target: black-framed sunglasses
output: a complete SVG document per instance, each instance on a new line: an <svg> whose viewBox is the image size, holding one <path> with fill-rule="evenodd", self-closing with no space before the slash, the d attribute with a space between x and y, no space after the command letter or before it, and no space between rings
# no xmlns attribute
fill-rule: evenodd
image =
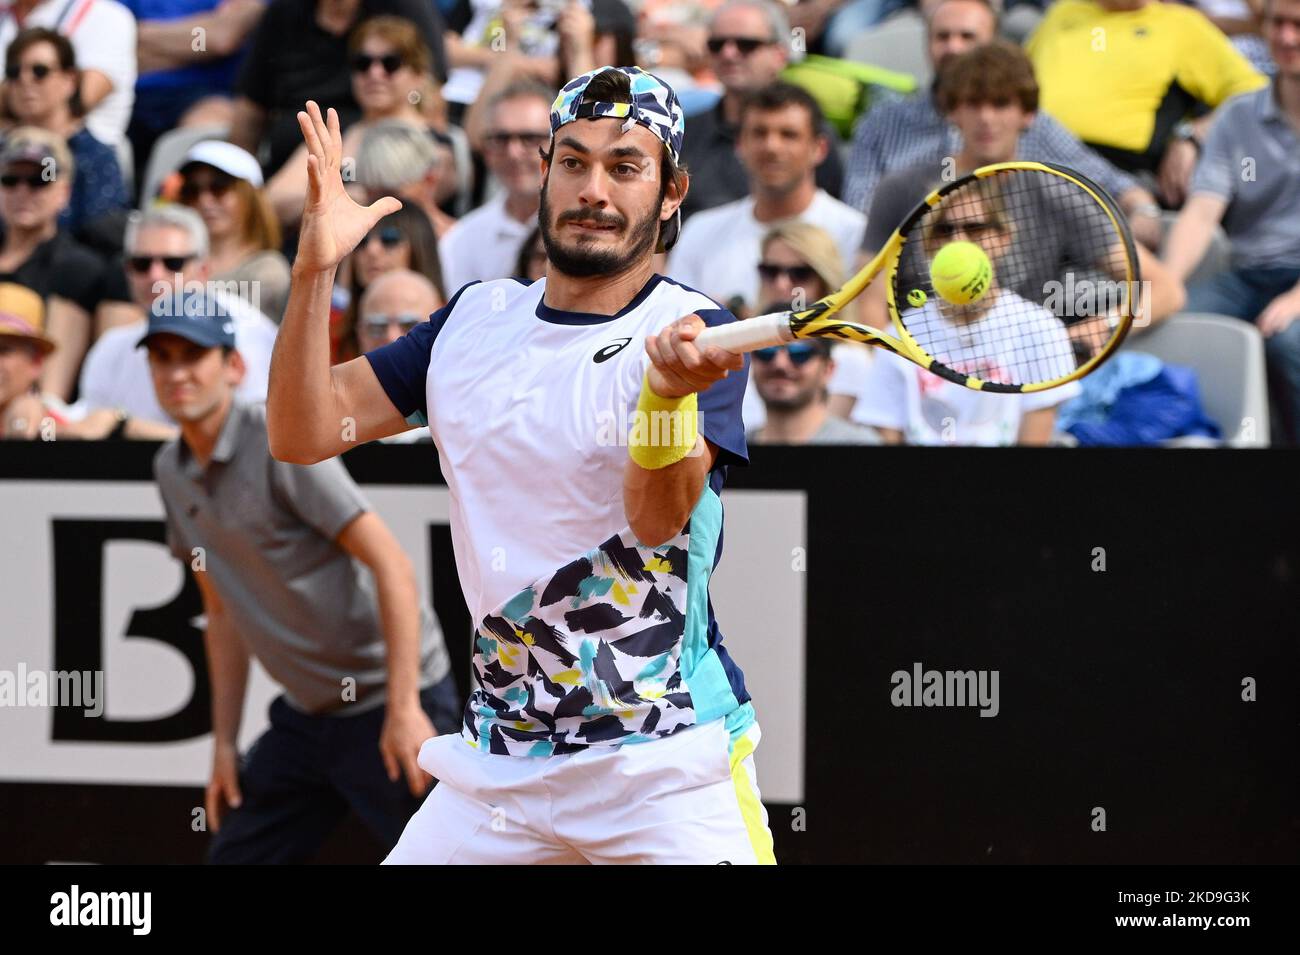
<svg viewBox="0 0 1300 955"><path fill-rule="evenodd" d="M528 151L538 150L545 146L551 135L549 131L544 133L536 132L513 132L501 131L487 134L484 138L487 145L497 150L505 150L512 141L517 141Z"/></svg>
<svg viewBox="0 0 1300 955"><path fill-rule="evenodd" d="M219 201L233 188L236 178L219 172L209 178L185 177L180 189L180 200L187 205L196 202L204 192L209 193Z"/></svg>
<svg viewBox="0 0 1300 955"><path fill-rule="evenodd" d="M423 316L411 313L388 315L380 314L366 315L361 320L361 325L364 331L372 335L383 335L395 322L404 335L426 320Z"/></svg>
<svg viewBox="0 0 1300 955"><path fill-rule="evenodd" d="M791 282L797 285L806 285L818 277L816 271L813 267L806 265L787 266L774 263L761 262L757 267L762 280L766 282L773 282L783 275L788 277Z"/></svg>
<svg viewBox="0 0 1300 955"><path fill-rule="evenodd" d="M958 234L964 234L973 238L979 238L991 232L1001 231L1003 227L1001 222L996 220L976 220L954 221L943 220L933 225L933 232L936 238L943 239L949 239Z"/></svg>
<svg viewBox="0 0 1300 955"><path fill-rule="evenodd" d="M20 64L6 67L5 74L9 80L17 80L25 72L38 82L43 81L56 71L56 67L43 63L38 63L25 68Z"/></svg>
<svg viewBox="0 0 1300 955"><path fill-rule="evenodd" d="M733 44L742 56L749 56L759 48L771 45L773 41L749 37L710 37L707 41L707 49L714 55L720 54L728 44Z"/></svg>
<svg viewBox="0 0 1300 955"><path fill-rule="evenodd" d="M34 190L42 190L53 184L54 180L45 178L39 172L24 176L10 173L0 175L0 187L11 189L23 184Z"/></svg>
<svg viewBox="0 0 1300 955"><path fill-rule="evenodd" d="M397 72L405 63L401 55L392 53L376 56L363 53L357 53L351 59L351 67L354 73L367 74L375 63L379 63L386 74L390 76Z"/></svg>
<svg viewBox="0 0 1300 955"><path fill-rule="evenodd" d="M192 259L194 255L160 256L153 256L138 255L127 257L126 262L128 267L132 272L142 275L148 273L154 262L161 262L168 271L174 273L180 272L186 263Z"/></svg>
<svg viewBox="0 0 1300 955"><path fill-rule="evenodd" d="M380 226L374 229L366 235L358 246L359 248L367 246L373 240L378 240L385 249L392 249L405 241L403 234L396 226Z"/></svg>
<svg viewBox="0 0 1300 955"><path fill-rule="evenodd" d="M768 364L775 360L778 352L784 350L793 366L800 367L815 357L823 356L827 353L817 345L807 342L793 342L787 345L771 347L755 350L752 354L754 358L764 364Z"/></svg>

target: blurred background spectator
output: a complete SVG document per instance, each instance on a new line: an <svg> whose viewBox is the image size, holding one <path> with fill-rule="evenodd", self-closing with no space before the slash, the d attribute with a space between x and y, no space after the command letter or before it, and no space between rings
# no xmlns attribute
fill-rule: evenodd
<svg viewBox="0 0 1300 955"><path fill-rule="evenodd" d="M1173 407L1194 408L1184 369L1145 360L1141 326L1184 307L1212 316L1171 323L1152 336L1167 348L1182 336L1229 334L1215 313L1236 317L1267 358L1277 441L1300 438L1300 236L1300 144L1297 140L1294 0L423 0L15 0L0 27L6 62L0 148L0 283L21 284L40 298L39 335L58 347L24 346L15 362L40 376L18 404L38 406L60 435L142 435L149 415L127 416L118 403L146 379L131 343L150 284L180 258L182 281L213 281L245 332L268 344L285 306L307 178L297 112L309 98L339 114L348 192L360 203L395 194L405 207L379 224L338 270L331 307L331 347L336 360L359 354L380 339L379 317L401 314L381 335L401 333L414 312L480 278L543 279L547 265L535 219L555 87L598 64L640 65L672 83L688 118L682 158L691 176L680 243L657 266L743 315L806 305L839 286L930 188L979 164L1019 158L1074 167L1116 197L1142 247L1143 320L1110 373L1063 418L1075 440L1165 441ZM773 357L780 388L823 378L825 394L759 440L796 440L814 415L859 420L888 363L870 349L837 344L834 356ZM897 440L992 444L1044 439L1043 416L1023 407L1001 424L952 436L925 421L944 395L912 400L907 382L892 385ZM1259 408L1264 380L1214 351L1196 364L1229 441L1241 407ZM1024 298L1069 248L1069 216L1058 217L1058 248L1004 249L1003 282ZM200 215L202 243L185 222L133 232L136 250L121 250L130 206ZM767 427L754 373L744 409L750 431ZM879 295L855 303L852 317L879 324L888 320ZM1010 45L987 46L999 36L1024 44L1034 68ZM977 48L985 51L952 75L946 67ZM983 420L959 401L962 422Z"/></svg>
<svg viewBox="0 0 1300 955"><path fill-rule="evenodd" d="M390 15L412 22L430 52L433 76L441 82L446 75L441 19L436 6L427 0L271 0L254 30L235 85L236 96L230 140L263 160L264 173L273 176L302 143L296 115L309 98L337 110L344 129L360 118L360 107L354 98L348 36L355 25L375 16Z"/></svg>
<svg viewBox="0 0 1300 955"><path fill-rule="evenodd" d="M793 23L806 29L811 44L819 41L826 53L835 56L844 56L852 39L863 31L887 19L890 15L911 5L911 0L806 0L793 8L791 18Z"/></svg>
<svg viewBox="0 0 1300 955"><path fill-rule="evenodd" d="M408 269L400 268L383 273L372 280L361 297L356 328L359 352L366 353L398 339L412 330L415 326L428 321L430 315L445 304L445 300L426 276ZM408 443L431 440L429 429L417 427L385 439L385 443Z"/></svg>
<svg viewBox="0 0 1300 955"><path fill-rule="evenodd" d="M678 96L687 117L693 117L715 106L719 98L710 66L710 56L707 46L711 8L718 5L688 0L646 0L641 9L640 19L633 50L633 60L636 65L658 76L670 85Z"/></svg>
<svg viewBox="0 0 1300 955"><path fill-rule="evenodd" d="M1040 84L1042 108L1111 162L1126 170L1157 175L1162 199L1173 209L1182 204L1200 146L1208 130L1214 108L1236 94L1260 88L1266 81L1219 30L1197 10L1159 0L1057 0L1027 43Z"/></svg>
<svg viewBox="0 0 1300 955"><path fill-rule="evenodd" d="M0 24L0 49L6 49L21 29L41 26L56 31L71 40L80 72L77 94L78 109L95 138L116 150L123 169L129 171L133 168L129 143L125 135L133 108L137 70L136 43L136 21L130 10L114 0L11 0Z"/></svg>
<svg viewBox="0 0 1300 955"><path fill-rule="evenodd" d="M1042 392L1002 395L974 391L948 381L892 353L878 349L852 412L852 420L877 428L885 442L930 445L1043 445L1052 441L1057 406L1081 393L1077 381ZM992 263L993 279L987 294L969 305L952 305L931 299L921 310L942 310L943 318L929 318L938 336L960 337L962 327L982 321L988 329L1002 322L1023 323L1034 306L1000 283L1014 239L998 189L985 179L985 188L973 190L959 204L939 206L919 237L928 255L958 235L979 245ZM1033 360L1050 360L1051 355L1070 354L1069 335L1051 312L1039 307L1040 316L1053 335L1036 343L1039 353ZM1022 351L985 355L980 358L995 365L1028 358ZM935 352L953 347L941 337L934 343L923 339L921 345Z"/></svg>
<svg viewBox="0 0 1300 955"><path fill-rule="evenodd" d="M522 243L536 223L542 177L538 154L550 141L550 109L555 90L525 79L504 88L487 102L485 112L485 131L481 142L486 166L500 186L496 194L477 209L460 219L444 236L439 245L446 291L451 295L470 281L508 277L512 272Z"/></svg>
<svg viewBox="0 0 1300 955"><path fill-rule="evenodd" d="M10 130L0 153L0 218L3 222L3 236L0 240L0 281L15 282L36 291L46 302L45 331L59 346L44 362L41 382L43 390L62 401L71 399L78 367L92 338L94 316L99 305L110 296L123 296L107 274L105 262L59 226L59 217L70 201L76 171L68 147L61 136L37 127L18 127Z"/></svg>
<svg viewBox="0 0 1300 955"><path fill-rule="evenodd" d="M231 143L206 140L191 147L180 170L179 200L197 212L203 220L208 233L208 264L211 280L227 284L227 288L277 323L281 320L288 296L290 281L289 265L280 250L280 229L264 191L261 169L254 157Z"/></svg>
<svg viewBox="0 0 1300 955"><path fill-rule="evenodd" d="M370 282L361 298L357 328L357 334L360 351L366 353L398 339L423 322L445 303L438 291L426 277L408 269L400 268L383 273Z"/></svg>
<svg viewBox="0 0 1300 955"><path fill-rule="evenodd" d="M118 411L133 422L162 426L172 433L173 423L158 403L145 351L138 346L147 329L148 314L175 314L184 294L192 293L187 301L215 301L230 317L238 351L243 357L246 371L236 393L246 401L264 401L277 326L243 299L215 288L209 297L206 284L212 276L208 234L203 221L194 211L174 204L134 214L128 223L126 233L128 281L138 318L132 323L104 331L87 356L80 379L80 398L72 410L74 417L89 419L104 408Z"/></svg>
<svg viewBox="0 0 1300 955"><path fill-rule="evenodd" d="M1292 444L1300 443L1300 290L1300 0L1266 0L1263 26L1278 73L1268 86L1228 101L1211 129L1190 185L1190 196L1171 231L1165 258L1174 274L1186 280L1204 256L1216 226L1222 224L1232 245L1229 269L1188 287L1188 310L1227 315L1255 323L1264 336L1265 350L1280 417L1281 438Z"/></svg>
<svg viewBox="0 0 1300 955"><path fill-rule="evenodd" d="M746 176L736 152L744 103L748 95L773 83L789 60L790 28L783 6L769 0L733 0L720 7L711 20L707 42L712 68L724 92L714 109L689 117L689 135L684 138L682 158L692 175L691 186L683 206L683 215L688 218L695 212L740 199L746 194ZM844 175L842 161L836 150L827 149L814 165L817 185L834 198L841 194ZM830 143L836 140L818 112L818 130Z"/></svg>
<svg viewBox="0 0 1300 955"><path fill-rule="evenodd" d="M44 333L44 303L40 296L26 287L10 282L2 282L0 286L0 438L35 439L40 433L43 420L53 412L47 409L36 386L45 358L56 349L56 342Z"/></svg>
<svg viewBox="0 0 1300 955"><path fill-rule="evenodd" d="M548 86L558 87L571 78L601 65L631 65L636 22L628 5L618 0L451 0L447 21L447 55L453 68L444 92L448 102L461 109L483 98L488 74L506 60L513 78L530 77Z"/></svg>
<svg viewBox="0 0 1300 955"><path fill-rule="evenodd" d="M803 221L790 221L771 227L762 238L758 265L759 289L757 301L764 303L763 311L778 311L805 307L840 287L848 276L835 238L819 226ZM831 415L847 419L871 360L868 347L845 343L837 345L834 362L827 381L828 407ZM760 430L766 422L766 410L757 390L751 362L751 372L742 407L742 417L747 430ZM848 320L857 320L855 303L849 303L843 314Z"/></svg>
<svg viewBox="0 0 1300 955"><path fill-rule="evenodd" d="M352 31L349 39L351 92L361 114L343 134L343 155L352 158L356 166L360 166L359 149L365 133L377 123L387 120L399 120L419 126L428 126L421 108L437 91L431 76L432 61L429 49L412 22L393 16L380 16L360 23ZM302 213L307 190L306 149L299 135L299 144L291 156L269 181L266 191L280 221L293 229ZM356 182L361 172L353 167L351 180Z"/></svg>
<svg viewBox="0 0 1300 955"><path fill-rule="evenodd" d="M944 58L935 82L934 99L939 111L959 132L962 145L956 156L918 163L886 175L877 186L871 204L861 258L868 261L882 248L895 228L932 189L982 166L1023 158L1023 144L1037 114L1039 93L1032 65L1022 48L1006 40L995 40ZM1088 229L1079 207L1062 203L1046 189L1033 193L1040 210L1035 217L1043 224L1032 245L1016 240L1003 262L998 279L1027 300L1042 303L1047 289L1066 281L1066 270L1096 269L1099 273L1111 250L1086 248ZM1145 284L1145 324L1155 324L1181 308L1186 298L1180 282L1154 256L1139 244L1137 248L1140 271ZM870 324L882 327L887 319L882 286L869 290L860 302ZM1126 276L1112 276L1118 282Z"/></svg>
<svg viewBox="0 0 1300 955"><path fill-rule="evenodd" d="M937 167L944 158L956 155L962 148L962 132L943 115L932 88L902 99L884 99L862 118L855 128L845 187L845 202L867 212L882 176L927 161ZM1079 170L1113 195L1132 218L1132 225L1139 240L1154 248L1159 243L1159 208L1149 190L1080 143L1075 136L1047 112L1034 112L1020 142L1017 159L1054 162ZM929 5L926 26L926 56L936 78L946 60L994 39L999 25L996 7L988 0L938 0Z"/></svg>
<svg viewBox="0 0 1300 955"><path fill-rule="evenodd" d="M135 88L136 102L127 131L136 159L137 182L142 185L144 164L159 137L181 124L182 116L199 102L212 96L229 100L246 41L266 10L266 0L125 0L125 5L137 19L137 52L139 76Z"/></svg>
<svg viewBox="0 0 1300 955"><path fill-rule="evenodd" d="M815 170L831 148L822 130L820 110L811 96L801 88L780 81L748 94L742 106L736 152L742 162L750 195L697 214L685 223L680 241L672 253L667 274L729 306L734 298L751 310L757 303L760 243L769 226L785 220L800 219L818 224L833 236L847 268L852 262L866 226L863 215L828 194L816 185Z"/></svg>
<svg viewBox="0 0 1300 955"><path fill-rule="evenodd" d="M547 254L542 238L540 227L536 227L525 240L520 249L519 255L512 275L531 282L545 277L547 262Z"/></svg>
<svg viewBox="0 0 1300 955"><path fill-rule="evenodd" d="M332 333L333 346L337 356L336 361L347 360L361 353L357 323L360 305L364 292L375 279L388 272L398 270L414 271L428 279L442 301L447 299L447 287L444 283L439 264L437 239L427 216L415 205L407 205L382 219L368 235L364 237L348 258L346 265L350 280L348 302L339 323Z"/></svg>
<svg viewBox="0 0 1300 955"><path fill-rule="evenodd" d="M880 438L874 431L832 415L829 410L829 383L836 370L831 341L822 339L793 342L784 346L761 349L752 353L751 376L766 411L764 426L747 431L746 441L757 444L880 444Z"/></svg>
<svg viewBox="0 0 1300 955"><path fill-rule="evenodd" d="M366 130L357 152L357 182L363 192L358 201L368 204L386 195L391 195L417 206L428 216L440 241L457 221L442 208L450 183L454 190L457 171L452 144L428 127L397 119L379 121Z"/></svg>
<svg viewBox="0 0 1300 955"><path fill-rule="evenodd" d="M70 200L59 217L59 225L81 239L88 234L111 246L120 247L120 232L130 200L115 150L96 138L73 112L79 76L73 47L65 36L41 26L22 30L6 48L5 114L21 126L39 127L65 139L75 170Z"/></svg>
<svg viewBox="0 0 1300 955"><path fill-rule="evenodd" d="M1225 34L1244 57L1260 72L1270 76L1277 70L1268 49L1268 45L1261 34L1261 24L1263 16L1263 0L1193 0L1192 4L1203 13Z"/></svg>

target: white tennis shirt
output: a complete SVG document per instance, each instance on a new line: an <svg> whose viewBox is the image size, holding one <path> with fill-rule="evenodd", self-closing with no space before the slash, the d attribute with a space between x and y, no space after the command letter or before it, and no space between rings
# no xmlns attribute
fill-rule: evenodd
<svg viewBox="0 0 1300 955"><path fill-rule="evenodd" d="M699 394L700 432L719 449L717 462L685 529L659 547L643 546L629 528L622 499L627 440L647 366L644 338L691 312L713 326L735 318L700 293L657 275L615 316L553 310L544 303L545 279L529 285L510 279L471 284L409 335L366 356L395 407L411 421L429 425L451 497L451 528L460 583L476 626L474 665L477 686L467 706L465 738L493 752L527 756L571 752L588 745L641 742L723 716L737 733L753 720L741 674L725 653L708 598L707 580L722 551L722 511L719 495L728 465L748 461L740 409L749 365Z"/></svg>

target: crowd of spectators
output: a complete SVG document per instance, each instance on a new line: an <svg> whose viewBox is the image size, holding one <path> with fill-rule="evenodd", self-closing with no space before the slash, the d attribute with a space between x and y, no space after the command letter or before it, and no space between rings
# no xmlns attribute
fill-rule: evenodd
<svg viewBox="0 0 1300 955"><path fill-rule="evenodd" d="M404 334L475 279L544 279L547 259L536 224L550 105L567 78L600 65L639 65L672 83L687 113L683 158L690 180L678 242L658 265L668 278L706 293L741 318L816 301L867 261L913 205L935 185L991 161L1039 160L1075 168L1115 197L1139 243L1146 327L1192 312L1223 316L1258 331L1266 361L1274 444L1300 441L1300 0L373 0L9 0L0 26L0 433L9 438L166 438L175 432L151 387L147 352L136 347L150 310L204 303L230 318L242 364L239 395L264 398L271 347L287 301L308 170L296 113L309 99L337 110L343 129L344 181L357 202L397 195L404 207L380 221L343 264L333 295L330 336L333 357L342 362ZM744 410L754 443L1144 443L1237 433L1242 421L1209 421L1198 406L1197 381L1142 353L1144 326L1098 382L1024 399L966 394L891 356L851 344L801 343L756 354ZM845 59L890 18L918 22L916 59L934 76L922 89L906 75L876 85ZM851 134L841 137L825 108L846 82L857 84ZM1153 381L1162 381L1161 409L1181 399L1196 411L1161 431L1152 408ZM889 321L883 296L866 295L853 309L860 320L882 326ZM1051 278L1051 249L1043 249L1023 283ZM1210 364L1197 374L1237 381L1242 369ZM822 72L792 69L815 56ZM1147 427L1117 426L1145 415ZM816 77L835 76L835 94Z"/></svg>

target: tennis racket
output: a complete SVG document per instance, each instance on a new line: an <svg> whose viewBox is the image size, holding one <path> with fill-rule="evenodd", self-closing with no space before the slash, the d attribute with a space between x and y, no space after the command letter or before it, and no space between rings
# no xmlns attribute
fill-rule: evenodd
<svg viewBox="0 0 1300 955"><path fill-rule="evenodd" d="M747 352L809 338L837 339L880 346L958 385L989 392L1024 393L1055 387L1088 375L1118 349L1134 320L1140 281L1137 253L1123 214L1105 191L1077 172L1051 163L1012 162L984 166L928 194L896 229L876 257L842 287L802 310L777 312L704 330L696 340L698 346L715 345L734 352ZM961 241L976 244L991 267L973 272L964 291L953 286L950 271L938 273L945 297L934 286L933 259L948 243ZM844 307L876 282L884 282L893 335L838 317Z"/></svg>

